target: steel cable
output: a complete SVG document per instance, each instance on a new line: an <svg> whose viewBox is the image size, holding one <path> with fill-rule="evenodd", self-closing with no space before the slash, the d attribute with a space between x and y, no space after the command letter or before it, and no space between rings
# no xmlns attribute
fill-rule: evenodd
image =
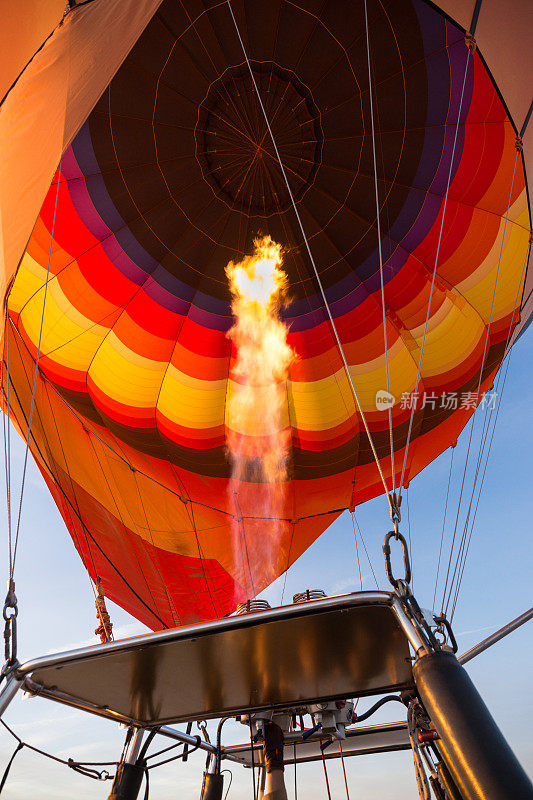
<svg viewBox="0 0 533 800"><path fill-rule="evenodd" d="M413 424L416 407L416 400L427 336L431 306L444 227L445 218L452 175L460 121L463 106L464 94L471 54L468 50L464 73L453 143L446 189L444 197L439 234L436 250L426 317L415 386L406 442L403 462L399 486L399 493L401 497Z"/></svg>
<svg viewBox="0 0 533 800"><path fill-rule="evenodd" d="M344 352L333 317L305 231L287 176L267 114L257 84L243 40L231 4L231 0L227 0L227 5L236 31L255 91L273 146L287 190L308 255L331 326L338 349L354 398L356 406L364 426L382 484L392 511L393 505L392 500L369 428Z"/></svg>
<svg viewBox="0 0 533 800"><path fill-rule="evenodd" d="M35 397L43 332L48 285L50 270L59 196L59 190L61 182L62 156L58 168L56 193L50 238L50 242L44 288L42 308L36 356L30 407L26 440L19 502L13 549L13 555L10 567L10 579L12 582L13 579L19 536L27 466L29 450L29 446L35 401Z"/></svg>
<svg viewBox="0 0 533 800"><path fill-rule="evenodd" d="M464 550L466 539L466 529L468 522L468 517L461 537L452 577L448 588L448 583L453 557L453 552L457 531L471 447L475 422L475 413L474 413L470 430L461 486L449 560L447 571L442 603L442 611L447 614L459 565ZM494 283L488 324L486 331L483 354L479 373L479 377L475 394L476 402L479 402L479 396L487 353L496 295L505 240L506 232L513 192L519 153L517 148L516 152L503 229L502 238ZM472 489L472 498L474 492L477 479L477 474ZM448 594L446 599L447 589Z"/></svg>
<svg viewBox="0 0 533 800"><path fill-rule="evenodd" d="M390 376L388 350L387 325L386 315L383 268L380 213L376 152L373 95L373 89L370 48L367 1L364 0L364 8L368 73L369 85L369 100L371 123L371 130L374 176L374 183L376 210L376 217L379 263L383 325L383 332L385 355L387 390L388 398L391 398L390 387ZM388 415L391 461L391 483L393 495L395 490L394 444L392 418L392 405L388 401Z"/></svg>

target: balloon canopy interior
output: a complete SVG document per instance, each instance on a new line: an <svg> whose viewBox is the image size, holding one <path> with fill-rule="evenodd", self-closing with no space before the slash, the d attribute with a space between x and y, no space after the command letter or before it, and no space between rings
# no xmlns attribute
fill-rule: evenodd
<svg viewBox="0 0 533 800"><path fill-rule="evenodd" d="M512 122L479 52L470 52L461 28L423 0L368 1L373 111L371 116L364 7L360 0L232 0L237 30L225 1L164 0L65 154L43 206L9 296L11 401L13 417L27 431L36 356L40 354L30 446L88 571L101 577L106 593L154 629L225 615L280 575L342 511L379 494L383 488L291 201L293 196L387 482L399 483L424 334L425 342L418 389L432 401L417 405L403 482L407 482L456 439L477 405L468 398L490 387L517 320L530 225L523 165ZM279 520L266 519L252 502L237 504L226 446L230 424L225 400L231 390L235 345L227 335L234 322L225 266L250 254L255 237L268 234L283 246L283 267L288 276L288 301L281 311L295 357L285 388L285 426L290 436L287 484ZM270 123L287 179L282 173L258 96ZM390 391L385 407L376 403L377 393ZM395 463L390 450L389 405ZM372 122L375 130L376 166L373 159Z"/></svg>

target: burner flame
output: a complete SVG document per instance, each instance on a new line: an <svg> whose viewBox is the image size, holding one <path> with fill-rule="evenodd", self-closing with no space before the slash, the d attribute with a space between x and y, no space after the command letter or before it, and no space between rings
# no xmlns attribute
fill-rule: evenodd
<svg viewBox="0 0 533 800"><path fill-rule="evenodd" d="M247 518L261 519L262 561L267 562L274 552L268 553L268 541L273 549L280 533L284 508L290 435L287 395L287 383L290 367L296 356L287 341L288 329L279 316L280 309L286 301L287 275L282 269L282 248L269 237L254 240L255 252L238 263L230 262L226 269L232 296L232 309L235 322L228 335L235 346L235 357L232 363L226 408L227 445L232 467L231 490L234 496L236 520L234 535L235 545L246 548L248 563L250 548L255 549L246 536ZM243 560L243 579L248 593L255 594L250 565ZM250 526L257 532L257 521Z"/></svg>

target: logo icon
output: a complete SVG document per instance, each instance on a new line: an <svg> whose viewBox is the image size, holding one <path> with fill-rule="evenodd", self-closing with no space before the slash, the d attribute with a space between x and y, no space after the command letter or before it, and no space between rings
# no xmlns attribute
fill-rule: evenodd
<svg viewBox="0 0 533 800"><path fill-rule="evenodd" d="M390 409L394 406L396 399L392 394L384 390L377 390L375 398L375 403L377 410L381 411Z"/></svg>

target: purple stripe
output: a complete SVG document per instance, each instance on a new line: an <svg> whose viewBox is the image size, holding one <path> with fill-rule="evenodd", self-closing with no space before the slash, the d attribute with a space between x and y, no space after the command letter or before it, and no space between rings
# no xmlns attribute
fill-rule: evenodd
<svg viewBox="0 0 533 800"><path fill-rule="evenodd" d="M427 59L428 103L424 144L413 188L409 191L402 209L383 241L383 253L391 253L384 266L385 282L394 278L403 267L409 255L425 238L437 219L448 180L449 168L467 53L462 32L419 0L414 0ZM187 314L198 323L215 330L228 331L232 321L229 303L199 292L169 272L141 246L115 207L110 197L93 150L89 126L86 122L64 159L64 169L73 202L83 222L100 241L105 252L121 272L137 285L143 285L147 294L163 307L180 314ZM349 313L380 288L379 263L377 249L358 268L327 289L327 297L335 317ZM282 314L292 330L303 330L321 323L326 318L319 293L309 298L303 298L292 303ZM468 76L452 173L452 180L460 163L464 139L463 123L467 115L472 93L474 72L471 67ZM432 194L428 194L425 187L429 187Z"/></svg>

